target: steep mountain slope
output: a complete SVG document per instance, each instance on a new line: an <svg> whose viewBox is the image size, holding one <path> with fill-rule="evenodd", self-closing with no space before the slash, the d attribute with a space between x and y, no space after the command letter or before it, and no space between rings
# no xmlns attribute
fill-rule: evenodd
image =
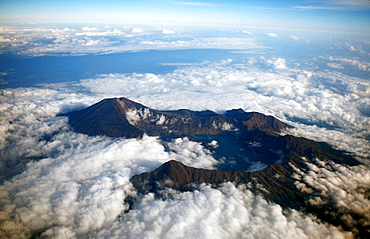
<svg viewBox="0 0 370 239"><path fill-rule="evenodd" d="M138 104L134 104L134 102L128 101L128 106L121 101L117 99L105 99L83 110L72 112L65 115L69 117L69 123L75 131L93 136L98 135L104 135L112 137L120 137L124 136L130 138L134 138L142 136L144 132L136 127L129 123L128 119L126 118L126 114L129 108L127 107L133 107L137 108L142 106Z"/></svg>
<svg viewBox="0 0 370 239"><path fill-rule="evenodd" d="M301 159L292 159L286 160L282 163L274 164L260 171L254 172L229 171L209 170L190 167L174 160L168 161L152 172L133 176L130 180L139 193L144 194L151 192L155 193L157 197L165 199L171 197L171 193L165 189L169 188L181 191L187 191L196 190L200 185L204 183L216 188L225 182L234 182L237 186L244 185L255 194L259 194L269 201L276 203L289 210L291 208L313 215L320 221L326 222L352 232L358 238L367 238L370 234L370 226L366 222L367 216L354 210L341 207L334 203L332 198L325 196L318 190L311 188L302 191L298 185L294 175L296 170L308 170L305 160ZM313 199L321 198L320 204L311 203ZM356 220L347 220L351 218Z"/></svg>
<svg viewBox="0 0 370 239"><path fill-rule="evenodd" d="M194 134L217 134L226 131L236 129L234 125L236 121L211 111L203 111L197 112L184 109L173 111L162 111L154 110L132 101L125 98L115 98L113 99L105 99L83 110L66 114L69 118L69 123L75 131L91 135L104 135L112 137L120 137L135 138L140 137L145 133L151 136L170 136Z"/></svg>
<svg viewBox="0 0 370 239"><path fill-rule="evenodd" d="M271 116L267 116L263 114L256 112L245 112L244 110L240 109L235 109L227 111L223 114L227 117L232 118L242 122L246 127L249 130L266 130L270 132L280 132L287 128L291 128L292 126L286 124Z"/></svg>

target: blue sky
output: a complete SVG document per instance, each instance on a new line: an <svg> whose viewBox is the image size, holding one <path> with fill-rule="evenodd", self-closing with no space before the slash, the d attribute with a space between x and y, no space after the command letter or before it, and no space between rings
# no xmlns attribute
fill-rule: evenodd
<svg viewBox="0 0 370 239"><path fill-rule="evenodd" d="M280 0L258 1L252 0L248 1L234 0L225 1L213 0L185 1L157 0L119 1L111 0L105 1L71 0L59 1L51 0L47 1L35 0L31 1L25 0L2 0L0 4L0 24L4 25L11 24L25 24L34 23L38 24L55 23L75 23L132 24L145 24L149 23L167 25L214 26L272 27L302 29L316 29L344 31L365 31L370 29L370 0L344 0L334 1L312 0L286 1Z"/></svg>

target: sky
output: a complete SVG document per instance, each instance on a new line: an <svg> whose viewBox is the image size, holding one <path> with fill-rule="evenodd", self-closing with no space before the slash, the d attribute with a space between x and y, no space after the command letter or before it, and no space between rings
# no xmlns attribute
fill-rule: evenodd
<svg viewBox="0 0 370 239"><path fill-rule="evenodd" d="M38 0L34 1L19 0L11 1L5 0L0 3L1 24L8 24L13 23L24 24L73 23L137 24L155 24L228 27L235 26L289 28L304 30L313 30L318 29L342 31L369 31L370 25L370 1L365 0L317 1L306 0L294 1L243 1L239 0L223 1L182 1L160 0L118 1L89 1L85 0L73 1L42 1Z"/></svg>
<svg viewBox="0 0 370 239"><path fill-rule="evenodd" d="M370 1L350 0L328 1L315 0L297 1L175 1L163 0L143 1L93 1L81 0L51 1L1 0L0 8L0 237L9 238L181 238L188 236L197 238L353 238L358 223L369 224L369 216L370 160ZM175 159L189 166L210 169L216 169L219 162L205 145L183 137L166 143L159 138L146 136L141 139L109 138L102 136L90 136L74 132L68 124L68 119L60 114L82 109L110 97L124 97L157 110L211 110L218 113L240 108L248 112L254 111L273 116L295 127L283 133L331 144L334 148L351 154L364 164L356 166L347 166L317 159L303 159L306 169L295 168L292 177L297 188L304 192L315 190L317 195L307 198L307 205L323 205L327 199L343 214L348 230L316 220L314 216L280 206L254 194L247 185L237 186L228 182L215 189L204 184L192 192L168 191L172 199L160 200L152 194L138 195L129 180L132 176L154 170L167 161ZM136 202L133 208L127 212L128 204L123 200L129 196L135 198ZM259 169L266 167L258 162L253 167Z"/></svg>

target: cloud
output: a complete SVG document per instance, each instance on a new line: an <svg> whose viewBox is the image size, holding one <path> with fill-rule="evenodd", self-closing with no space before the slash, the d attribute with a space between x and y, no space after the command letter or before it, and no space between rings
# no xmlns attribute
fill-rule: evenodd
<svg viewBox="0 0 370 239"><path fill-rule="evenodd" d="M245 50L256 49L263 50L265 47L256 39L233 38L227 37L201 38L197 37L193 38L186 36L183 39L176 34L176 38L172 39L167 35L174 35L177 31L166 29L161 29L160 35L157 29L145 31L139 27L125 27L121 30L117 29L111 30L108 29L100 30L96 28L84 27L80 30L76 30L67 28L62 29L50 28L3 28L0 29L3 34L0 38L0 42L4 43L0 47L1 51L31 56L39 56L60 54L61 55L103 54L110 53L118 53L130 51L149 50L200 49L224 49Z"/></svg>
<svg viewBox="0 0 370 239"><path fill-rule="evenodd" d="M127 207L123 202L125 196L134 193L128 180L133 175L147 171L151 171L170 159L175 159L193 166L211 168L216 162L207 150L200 144L186 139L180 139L167 143L172 152L166 151L162 143L156 137L145 137L140 140L111 139L102 137L89 137L85 135L73 133L68 129L66 117L55 117L57 113L65 109L67 104L70 110L82 107L79 102L87 101L94 102L96 98L83 95L78 95L67 90L58 91L46 89L29 88L3 91L1 98L3 112L1 116L2 125L0 134L2 139L1 158L1 170L2 180L0 200L1 206L0 211L2 222L0 230L3 236L17 235L21 238L28 237L37 231L41 231L43 236L58 237L66 236L72 238L78 235L94 234L99 228L109 227ZM4 184L3 179L9 180ZM33 97L29 98L30 93Z"/></svg>
<svg viewBox="0 0 370 239"><path fill-rule="evenodd" d="M3 233L22 234L28 235L37 230L41 231L41 236L74 238L83 235L95 238L111 238L116 237L135 238L148 236L154 238L173 238L174 234L181 238L186 235L196 235L205 238L238 238L242 237L257 238L271 236L293 238L298 235L302 238L344 238L345 234L333 227L317 223L312 219L295 211L284 212L280 206L268 203L262 198L243 188L236 188L232 183L227 183L219 189L212 189L204 185L199 191L182 193L172 192L174 199L165 201L156 199L152 194L145 195L128 214L121 214L128 207L121 202L125 196L134 193L128 181L129 176L140 171L152 170L160 158L167 158L166 154L153 138L148 137L142 140L124 140L111 142L103 141L84 146L79 149L56 158L49 158L28 164L26 171L14 180L1 186L3 194L0 200L8 206L1 214L10 216L6 223L2 223ZM18 221L8 221L14 215ZM158 146L147 148L153 143Z"/></svg>
<svg viewBox="0 0 370 239"><path fill-rule="evenodd" d="M316 222L315 219L292 210L285 211L278 205L267 202L247 189L228 183L216 190L204 185L198 191L181 193L170 191L174 198L166 201L156 199L151 193L139 199L134 208L124 215L127 205L123 202L126 196L137 196L128 179L136 174L154 169L170 159L176 159L194 167L213 168L217 162L202 144L182 138L165 143L154 137L145 137L141 139L113 139L102 137L91 137L69 131L66 117L55 117L59 113L83 108L107 97L124 96L153 108L161 110L187 108L194 110L210 109L219 112L234 108L242 108L247 111L256 111L275 116L297 127L287 133L330 143L339 149L347 150L358 157L369 157L370 147L366 137L369 133L369 122L370 88L367 80L329 70L325 71L286 67L288 59L260 57L246 60L242 64L231 59L218 62L208 62L192 65L183 65L176 70L166 74L108 74L74 83L72 91L70 83L32 88L4 89L0 95L0 173L1 177L0 194L0 217L2 221L0 235L22 237L41 236L57 238L93 237L100 238L134 238L146 236L156 238L190 235L195 235L206 238L259 238L263 237L290 238L350 238L351 234L329 225ZM323 196L329 196L343 209L362 213L368 202L361 190L369 185L369 169L365 167L345 167L331 163L323 164L319 162L308 164L309 170L296 173L297 186L303 190L318 189L322 194L310 199L307 203L320 204ZM65 33L73 35L77 32L66 29L55 31L55 36L62 35L59 40L67 39ZM199 39L189 42L194 45L210 44L210 39ZM221 39L216 38L214 44L223 44ZM50 35L51 30L39 31ZM347 217L349 224L355 218ZM235 43L242 40L230 39Z"/></svg>
<svg viewBox="0 0 370 239"><path fill-rule="evenodd" d="M288 68L286 66L286 60L282 58L279 58L275 60L269 60L266 62L273 65L275 69L284 69Z"/></svg>
<svg viewBox="0 0 370 239"><path fill-rule="evenodd" d="M357 52L361 54L368 55L370 56L370 53L369 53L365 51L359 47L356 47L350 44L346 44L346 45L350 51L355 52Z"/></svg>
<svg viewBox="0 0 370 239"><path fill-rule="evenodd" d="M125 33L120 30L116 29L112 30L114 31L107 30L107 31L98 32L95 30L92 31L84 30L84 32L79 32L74 35L76 36L87 36L91 37L98 36L116 36L125 35Z"/></svg>
<svg viewBox="0 0 370 239"><path fill-rule="evenodd" d="M276 38L278 37L278 35L274 33L267 33L267 35L271 37Z"/></svg>
<svg viewBox="0 0 370 239"><path fill-rule="evenodd" d="M221 4L209 3L199 2L177 1L176 0L175 4L180 5L188 6L201 7L211 7L224 6Z"/></svg>
<svg viewBox="0 0 370 239"><path fill-rule="evenodd" d="M185 165L193 167L211 169L215 169L214 165L215 165L219 162L213 158L212 154L209 150L205 149L201 143L191 141L187 138L178 138L167 144L168 147L172 152L170 156L179 161L183 162ZM216 140L213 144L217 144ZM172 155L173 152L173 157Z"/></svg>
<svg viewBox="0 0 370 239"><path fill-rule="evenodd" d="M130 193L129 177L136 173L152 170L168 159L168 155L164 150L163 146L157 143L155 138L147 138L143 140L125 140L121 141L101 140L94 142L85 138L85 142L91 145L81 144L79 150L73 149L66 149L63 154L55 158L46 158L39 161L28 163L26 170L13 181L0 186L2 192L9 193L0 198L2 203L14 207L15 211L4 209L2 213L17 217L22 225L32 231L51 229L54 230L60 227L66 228L74 234L84 234L89 233L101 227L106 226L115 221L126 207L122 202L126 194ZM6 232L13 229L5 226L1 229Z"/></svg>
<svg viewBox="0 0 370 239"><path fill-rule="evenodd" d="M291 40L292 39L296 41L299 41L300 39L296 36L291 36Z"/></svg>
<svg viewBox="0 0 370 239"><path fill-rule="evenodd" d="M282 237L287 238L345 238L337 229L314 222L309 218L301 215L295 211L285 214L280 206L268 203L259 196L255 196L248 190L241 188L236 188L232 183L227 183L219 189L213 189L204 185L199 191L180 193L174 193L174 200L163 201L159 200L155 200L152 194L146 195L137 206L138 207L128 213L121 222L117 222L108 230L104 229L95 236L98 237L108 238L124 235L128 238L142 238L146 237L157 238L182 238L186 237L193 238L278 238Z"/></svg>
<svg viewBox="0 0 370 239"><path fill-rule="evenodd" d="M251 32L246 30L241 31L246 34L253 35L255 35Z"/></svg>
<svg viewBox="0 0 370 239"><path fill-rule="evenodd" d="M163 50L168 49L228 49L239 50L260 49L264 49L265 47L256 43L255 39L247 38L237 38L217 37L212 38L197 38L190 40L185 40L163 41L159 40L149 41L145 40L140 42L141 49L159 49Z"/></svg>
<svg viewBox="0 0 370 239"><path fill-rule="evenodd" d="M132 28L131 33L137 34L138 33L142 33L145 31L139 27L134 27L136 28Z"/></svg>
<svg viewBox="0 0 370 239"><path fill-rule="evenodd" d="M161 30L162 34L170 35L171 34L175 34L176 32L177 31L167 29L163 29Z"/></svg>
<svg viewBox="0 0 370 239"><path fill-rule="evenodd" d="M339 57L334 57L331 56L327 57L322 57L322 58L331 60L332 61L338 61L342 63L343 64L350 65L360 70L365 71L370 71L370 62L362 62L356 59L350 59ZM336 63L332 63L330 64L334 64Z"/></svg>
<svg viewBox="0 0 370 239"><path fill-rule="evenodd" d="M295 135L300 135L321 141L327 141L336 146L359 155L368 155L369 148L365 139L369 133L369 119L366 113L367 105L370 105L369 92L370 88L368 82L359 78L347 76L337 72L326 72L284 68L286 60L282 58L258 59L248 62L244 65L238 64L234 66L232 62L206 63L195 66L184 66L171 73L162 75L144 74L116 74L100 75L95 78L82 80L79 85L92 93L104 96L118 96L123 95L156 109L171 109L188 108L194 110L203 110L208 109L221 112L228 109L237 108L242 108L248 111L256 111L276 116L296 126ZM262 65L261 70L257 65Z"/></svg>
<svg viewBox="0 0 370 239"><path fill-rule="evenodd" d="M366 227L367 223L370 219L368 212L370 209L370 202L368 198L366 198L362 192L370 189L370 171L368 167L362 165L360 166L350 167L341 165L331 162L327 163L316 159L316 162L304 162L308 165L308 170L302 171L296 169L296 173L294 177L299 180L296 182L297 188L299 188L303 191L312 192L312 189L318 190L319 194L314 198L311 198L306 202L313 205L320 205L325 204L326 198L330 197L330 202L335 204L338 209L337 214L342 213L341 219L345 222L347 226L355 229L360 226ZM360 215L359 219L352 215Z"/></svg>
<svg viewBox="0 0 370 239"><path fill-rule="evenodd" d="M329 1L316 1L316 5L297 6L293 7L297 9L308 10L325 10L344 11L354 11L365 10L370 9L370 4L368 1L356 0L341 0L337 1L331 0Z"/></svg>
<svg viewBox="0 0 370 239"><path fill-rule="evenodd" d="M341 65L337 63L328 63L327 65L332 68L341 69L345 68Z"/></svg>
<svg viewBox="0 0 370 239"><path fill-rule="evenodd" d="M99 30L95 27L89 28L91 27L82 27L81 29L84 31L96 31Z"/></svg>

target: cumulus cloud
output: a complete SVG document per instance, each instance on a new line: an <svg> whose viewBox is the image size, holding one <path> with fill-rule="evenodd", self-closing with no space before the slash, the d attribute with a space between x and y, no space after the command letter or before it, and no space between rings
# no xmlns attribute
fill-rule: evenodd
<svg viewBox="0 0 370 239"><path fill-rule="evenodd" d="M96 31L99 30L95 27L90 28L92 27L82 27L81 29L84 31Z"/></svg>
<svg viewBox="0 0 370 239"><path fill-rule="evenodd" d="M182 138L165 143L154 137L145 137L141 139L113 139L102 137L92 137L71 132L64 117L55 117L59 113L83 108L107 97L124 96L153 108L161 110L187 108L194 110L210 109L219 112L234 108L242 108L247 111L256 111L275 116L297 127L287 133L327 142L340 149L346 150L360 157L369 157L370 147L366 138L369 133L370 86L367 80L348 76L338 72L288 68L286 58L247 58L243 64L230 60L192 65L183 65L176 70L166 74L107 74L73 83L73 91L69 89L69 84L36 88L5 89L0 96L0 173L1 177L0 204L1 236L71 238L87 236L93 238L130 238L145 237L160 238L195 235L206 238L263 238L350 238L352 234L341 232L338 228L317 222L312 218L293 210L283 211L280 206L268 202L244 188L228 183L217 189L202 185L197 191L180 193L171 191L174 199L165 201L156 199L151 193L138 200L134 208L127 213L122 213L129 207L124 202L125 196L136 196L128 179L135 174L153 170L168 160L175 159L194 167L213 168L217 162L202 144ZM362 189L369 186L369 169L363 166L351 168L333 164L308 163L309 170L296 172L297 187L303 190L318 189L322 194L309 199L308 203L315 204L323 203L322 196L331 196L339 207L358 212L367 209ZM221 38L191 40L184 43L176 41L170 43L204 47L211 44L228 48ZM64 29L53 32L60 41L69 39L66 34L75 35L75 31ZM255 42L243 39L227 39L240 47L255 46ZM257 170L265 165L255 164ZM40 31L49 35L51 30ZM215 140L212 145L217 148Z"/></svg>
<svg viewBox="0 0 370 239"><path fill-rule="evenodd" d="M370 53L369 53L365 51L359 47L354 46L350 44L346 44L346 45L350 51L354 52L358 52L358 53L366 55L370 55Z"/></svg>
<svg viewBox="0 0 370 239"><path fill-rule="evenodd" d="M173 158L184 163L185 165L193 167L211 169L215 169L214 165L215 165L219 162L213 158L212 154L209 150L205 149L201 143L191 141L187 138L178 138L173 140L169 143L167 145L173 153ZM216 140L213 144L217 144Z"/></svg>
<svg viewBox="0 0 370 239"><path fill-rule="evenodd" d="M319 193L316 197L308 199L306 203L313 205L322 205L327 203L326 198L330 197L330 202L335 204L338 209L337 213L342 213L341 218L349 228L350 227L355 229L359 226L367 227L370 220L368 213L370 210L370 202L363 192L370 190L370 171L368 167L361 165L362 166L349 167L331 162L327 163L316 159L316 162L306 162L308 169L303 171L296 168L296 173L294 176L297 180L296 185L300 190L312 193L312 189L316 189ZM356 219L353 215L360 215L361 220Z"/></svg>
<svg viewBox="0 0 370 239"><path fill-rule="evenodd" d="M37 161L28 163L26 171L0 187L3 193L0 204L8 206L2 209L2 213L12 218L16 217L21 225L27 228L31 233L36 231L55 230L61 227L66 229L74 234L85 234L112 223L126 207L123 203L126 194L130 192L129 178L135 173L152 170L168 159L168 155L164 150L163 146L157 142L155 138L148 137L142 140L129 140L117 141L101 140L95 143L85 139L85 144L90 143L90 146L80 144L80 149L66 149L63 154L55 158L47 158ZM1 229L6 232L11 232L12 228L8 228L6 224Z"/></svg>
<svg viewBox="0 0 370 239"><path fill-rule="evenodd" d="M269 60L266 62L273 65L275 69L284 69L288 68L286 66L286 60L282 58L279 58L275 60Z"/></svg>
<svg viewBox="0 0 370 239"><path fill-rule="evenodd" d="M93 234L100 228L109 227L128 206L123 203L124 197L133 193L129 178L136 174L153 170L170 159L175 159L191 166L210 168L217 162L203 146L187 139L178 139L168 143L171 152L166 151L163 143L154 137L145 137L141 140L133 139L113 139L101 137L92 137L71 132L68 127L66 117L55 117L61 111L77 109L81 108L81 102L94 102L97 98L83 95L77 95L70 91L30 88L26 89L5 90L1 96L1 147L1 166L2 184L0 188L0 213L2 222L0 232L2 236L9 236L14 235L19 238L33 236L39 231L43 236L72 238L79 235Z"/></svg>
<svg viewBox="0 0 370 239"><path fill-rule="evenodd" d="M131 33L135 33L133 34L138 33L142 33L145 31L139 27L134 27L136 28L132 28Z"/></svg>
<svg viewBox="0 0 370 239"><path fill-rule="evenodd" d="M266 34L270 37L276 38L279 36L277 34L273 33L268 33Z"/></svg>
<svg viewBox="0 0 370 239"><path fill-rule="evenodd" d="M162 34L170 35L171 34L175 34L176 32L177 31L167 29L163 29L161 30Z"/></svg>
<svg viewBox="0 0 370 239"><path fill-rule="evenodd" d="M205 186L196 191L174 194L174 199L166 201L156 200L152 194L146 195L135 209L126 214L121 222L116 222L110 230L104 229L95 236L99 238L118 238L123 235L128 238L183 238L187 237L192 238L282 238L345 238L346 234L340 233L336 228L317 223L293 210L286 214L279 205L268 203L260 197L243 188L236 188L232 183L227 183L219 189L215 189Z"/></svg>
<svg viewBox="0 0 370 239"><path fill-rule="evenodd" d="M370 63L368 62L363 62L356 59L347 59L347 58L328 56L330 57L323 57L321 58L327 59L332 61L336 61L346 65L350 65L360 70L365 71L370 71ZM328 63L332 65L330 66L337 65L339 64L337 63Z"/></svg>
<svg viewBox="0 0 370 239"><path fill-rule="evenodd" d="M341 69L345 68L341 65L337 63L328 63L327 65L332 68Z"/></svg>
<svg viewBox="0 0 370 239"><path fill-rule="evenodd" d="M203 146L186 138L178 139L168 143L171 152L166 151L163 145L154 137L145 137L141 140L110 139L101 137L90 137L70 132L67 128L65 117L54 118L67 103L70 109L81 107L78 102L94 101L95 97L88 97L68 92L58 92L54 90L29 88L4 91L2 102L8 113L1 115L2 122L8 122L7 129L2 132L2 137L13 144L1 149L4 157L13 158L15 156L6 154L11 151L18 154L18 160L29 159L23 164L24 170L0 186L1 196L1 236L25 237L36 236L74 238L78 236L103 237L123 237L132 238L143 235L163 237L173 235L172 231L176 230L178 235L190 235L196 233L207 238L213 236L243 236L260 237L262 232L269 236L272 231L278 236L286 234L287 225L293 235L299 234L304 238L312 233L306 227L315 228L319 236L342 235L337 229L316 223L309 218L294 212L286 217L279 205L268 203L245 189L238 189L230 183L219 190L203 187L200 191L179 194L174 192L175 200L165 201L155 199L149 195L140 200L138 206L127 214L121 214L129 207L122 202L126 196L135 194L128 179L135 174L152 170L170 159L180 160L190 166L211 168L215 161ZM32 160L28 157L39 155L42 159ZM55 135L46 142L42 136ZM31 93L33 101L24 101ZM271 231L258 230L268 226Z"/></svg>
<svg viewBox="0 0 370 239"><path fill-rule="evenodd" d="M296 41L299 41L300 39L296 36L291 36L291 40L292 39Z"/></svg>
<svg viewBox="0 0 370 239"><path fill-rule="evenodd" d="M328 72L312 71L286 68L281 70L285 65L285 59L258 59L247 63L243 66L239 64L235 66L229 62L209 63L196 66L185 66L165 75L141 74L117 74L101 75L96 78L81 81L80 86L95 94L114 96L124 95L156 109L169 109L188 108L194 110L203 110L208 109L220 112L231 108L242 108L248 111L256 111L276 116L296 126L295 134L318 140L328 141L332 144L351 152L362 155L368 155L369 149L366 138L369 133L369 118L366 112L370 103L369 93L370 89L368 82L359 78L347 76L337 72ZM271 70L260 69L256 67L262 60Z"/></svg>

